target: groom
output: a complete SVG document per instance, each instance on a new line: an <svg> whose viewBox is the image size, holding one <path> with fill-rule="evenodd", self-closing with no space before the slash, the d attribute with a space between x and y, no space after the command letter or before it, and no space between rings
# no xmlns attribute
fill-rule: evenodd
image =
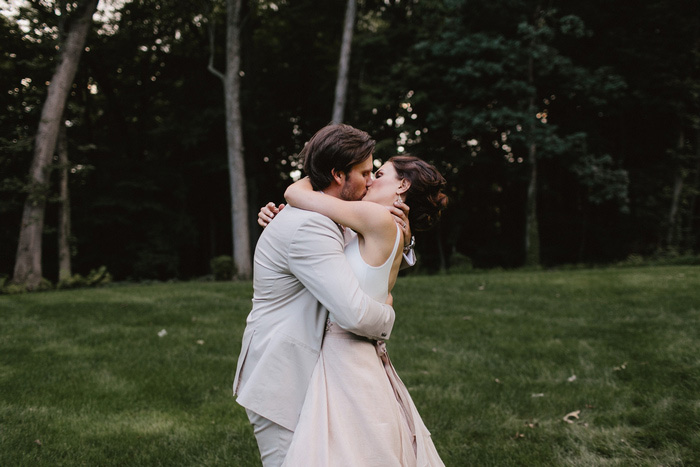
<svg viewBox="0 0 700 467"><path fill-rule="evenodd" d="M344 255L345 233L343 228L321 214L287 206L278 213L259 238L254 255L254 288L253 307L247 319L233 387L238 403L244 407L254 429L264 467L280 466L285 458L305 397L311 375L318 358L329 310L343 329L376 340L389 339L394 321L394 311L391 305L374 301L362 291ZM304 168L315 189L345 200L360 200L372 183L374 141L364 132L347 125L330 125L318 131L306 145L301 153L305 158Z"/></svg>

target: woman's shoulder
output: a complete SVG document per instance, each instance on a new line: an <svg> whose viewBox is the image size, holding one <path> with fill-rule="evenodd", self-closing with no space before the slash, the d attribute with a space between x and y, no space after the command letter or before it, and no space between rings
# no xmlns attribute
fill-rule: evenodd
<svg viewBox="0 0 700 467"><path fill-rule="evenodd" d="M387 207L377 203L368 201L359 201L361 208L365 215L366 221L375 228L386 229L390 227L392 232L395 230L395 222L391 213Z"/></svg>
<svg viewBox="0 0 700 467"><path fill-rule="evenodd" d="M372 243L376 242L383 247L387 245L393 245L397 234L397 230L396 223L393 216L386 206L373 202L363 201L359 201L359 206L362 213L363 220L361 228L361 233L365 240L372 240Z"/></svg>

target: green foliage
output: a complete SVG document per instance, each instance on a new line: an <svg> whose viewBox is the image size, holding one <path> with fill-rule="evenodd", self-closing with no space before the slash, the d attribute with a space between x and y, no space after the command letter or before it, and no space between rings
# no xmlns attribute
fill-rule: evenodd
<svg viewBox="0 0 700 467"><path fill-rule="evenodd" d="M5 277L0 281L0 295L12 295L28 293L29 291L25 285L20 284L16 284L9 282L9 278ZM53 289L53 285L50 280L43 277L39 283L32 291L37 292L47 291Z"/></svg>
<svg viewBox="0 0 700 467"><path fill-rule="evenodd" d="M624 260L617 263L617 266L624 267L655 266L696 266L700 265L700 256L690 253L682 253L672 250L664 249L666 250L660 250L653 254L648 256L644 256L637 254L631 254Z"/></svg>
<svg viewBox="0 0 700 467"><path fill-rule="evenodd" d="M232 257L227 255L223 255L211 259L210 263L211 271L216 281L224 281L231 280L235 276L236 268Z"/></svg>
<svg viewBox="0 0 700 467"><path fill-rule="evenodd" d="M109 284L112 280L112 276L107 270L106 265L90 271L86 277L79 274L75 274L68 279L62 280L57 283L55 289L71 289L87 287L94 287ZM0 295L4 294L8 295L28 293L26 286L14 284L10 283L9 276L0 277ZM54 289L54 285L47 278L42 278L41 282L33 291L37 292L48 291Z"/></svg>
<svg viewBox="0 0 700 467"><path fill-rule="evenodd" d="M28 292L26 286L24 286L16 284L10 284L3 286L0 290L0 294L12 295L26 293Z"/></svg>
<svg viewBox="0 0 700 467"><path fill-rule="evenodd" d="M102 266L98 268L90 271L86 277L79 274L75 274L69 278L58 282L56 286L57 289L71 289L75 288L101 286L108 284L112 281L112 276L107 270L106 266Z"/></svg>
<svg viewBox="0 0 700 467"><path fill-rule="evenodd" d="M0 294L13 295L15 294L26 293L27 291L26 287L20 285L12 284L11 285L9 276L2 276L0 279Z"/></svg>
<svg viewBox="0 0 700 467"><path fill-rule="evenodd" d="M53 289L53 285L50 280L46 279L47 278L42 278L37 287L32 290L35 291L39 292L43 291L47 291Z"/></svg>
<svg viewBox="0 0 700 467"><path fill-rule="evenodd" d="M608 201L616 201L620 203L627 212L628 193L629 179L628 174L625 170L614 167L614 162L610 156L606 154L599 157L592 155L586 155L580 159L572 166L572 170L576 173L581 183L585 186L589 188L588 197L591 203L598 205Z"/></svg>
<svg viewBox="0 0 700 467"><path fill-rule="evenodd" d="M449 272L453 274L457 274L471 272L473 271L473 265L472 260L468 257L458 252L454 252L450 257L449 262Z"/></svg>
<svg viewBox="0 0 700 467"><path fill-rule="evenodd" d="M680 248L700 252L698 161L700 100L697 3L656 0L637 4L596 0L550 4L532 0L423 0L419 2L369 1L360 4L353 48L346 121L369 132L378 142L375 156L384 160L402 149L434 162L447 177L451 202L438 233L418 245L426 271L448 261L447 253L455 250L471 259L475 267L517 266L523 263L523 218L529 147L535 146L538 159L538 217L542 260L547 264L619 262L630 254L652 255L666 241L674 181L680 172L683 182L676 223ZM212 256L230 254L230 207L221 81L207 70L211 51L214 66L221 68L226 44L223 2L123 1L91 33L64 116L67 122L76 271L104 263L117 280L189 278L208 274ZM244 2L242 108L251 213L268 201L280 201L291 171L301 168L297 154L311 135L330 119L345 1ZM33 192L26 183L41 106L56 59L56 43L69 15L57 15L59 3L24 2L20 16L34 26L26 31L12 18L0 14L0 218L0 274L11 274L23 204L30 190L37 199L55 200L58 178L53 174L49 185ZM46 217L44 270L56 282L56 203L49 203ZM441 249L426 244L440 239Z"/></svg>
<svg viewBox="0 0 700 467"><path fill-rule="evenodd" d="M86 280L82 275L78 274L74 274L69 278L61 280L57 283L56 288L59 289L67 289L84 287L86 284Z"/></svg>

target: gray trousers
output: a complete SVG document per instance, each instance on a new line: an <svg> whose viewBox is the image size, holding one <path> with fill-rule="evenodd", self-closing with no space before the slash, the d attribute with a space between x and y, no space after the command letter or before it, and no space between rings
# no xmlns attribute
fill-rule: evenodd
<svg viewBox="0 0 700 467"><path fill-rule="evenodd" d="M285 458L293 437L293 432L263 417L256 413L246 409L246 412L254 430L260 453L263 467L277 467L281 466Z"/></svg>

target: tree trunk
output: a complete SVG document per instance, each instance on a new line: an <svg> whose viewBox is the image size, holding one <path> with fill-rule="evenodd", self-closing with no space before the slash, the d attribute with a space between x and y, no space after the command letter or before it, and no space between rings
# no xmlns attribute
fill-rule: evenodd
<svg viewBox="0 0 700 467"><path fill-rule="evenodd" d="M584 262L587 244L587 236L589 212L588 201L587 202L588 196L582 195L579 189L577 200L578 208L578 215L580 219L580 238L578 250L577 260L578 264Z"/></svg>
<svg viewBox="0 0 700 467"><path fill-rule="evenodd" d="M692 249L695 243L694 239L693 230L695 222L695 210L697 195L700 190L700 129L698 129L696 133L696 163L695 172L690 192L689 207L684 234L684 244L688 249Z"/></svg>
<svg viewBox="0 0 700 467"><path fill-rule="evenodd" d="M536 150L536 144L531 142L528 152L528 158L530 166L530 177L527 194L525 246L526 250L526 265L531 266L540 264L540 254L539 233L536 204L537 192L537 173Z"/></svg>
<svg viewBox="0 0 700 467"><path fill-rule="evenodd" d="M70 245L71 228L70 217L70 199L68 185L68 170L69 166L66 129L65 124L61 124L57 142L57 149L60 171L60 186L58 242L58 248L59 270L58 279L61 281L70 279L72 275Z"/></svg>
<svg viewBox="0 0 700 467"><path fill-rule="evenodd" d="M336 86L332 119L332 123L342 123L344 118L344 113L347 95L348 79L351 50L356 12L356 0L348 0L346 9L340 56Z"/></svg>
<svg viewBox="0 0 700 467"><path fill-rule="evenodd" d="M540 251L539 236L536 205L537 191L537 165L535 135L534 136L536 122L534 117L536 110L534 94L530 99L528 107L528 112L530 120L528 155L528 161L530 169L529 183L527 193L525 231L525 262L527 266L540 265ZM528 82L534 87L534 58L530 57L528 63Z"/></svg>
<svg viewBox="0 0 700 467"><path fill-rule="evenodd" d="M443 243L442 234L442 229L439 224L435 230L436 232L437 242L439 261L439 272L447 272L447 264L445 250Z"/></svg>
<svg viewBox="0 0 700 467"><path fill-rule="evenodd" d="M667 249L671 250L676 249L679 245L680 238L679 238L676 220L682 191L684 183L683 182L682 170L679 166L676 172L673 189L672 197L672 201L669 213L667 238L666 239L666 243Z"/></svg>
<svg viewBox="0 0 700 467"><path fill-rule="evenodd" d="M210 39L210 55L208 69L222 80L224 87L225 101L227 145L232 217L232 246L237 278L248 279L252 277L252 268L250 248L250 237L248 219L247 183L245 176L244 148L242 138L242 118L240 108L240 73L241 63L240 44L242 8L242 0L227 0L226 72L222 73L215 68L213 63L215 48L214 20L209 31Z"/></svg>
<svg viewBox="0 0 700 467"><path fill-rule="evenodd" d="M13 278L13 283L25 286L29 290L36 288L42 279L42 237L46 199L46 193L48 189L51 159L55 149L59 128L68 96L73 82L98 0L88 0L81 15L73 21L60 53L59 62L49 85L47 97L42 109L41 117L36 137L34 155L30 170L30 190L24 206Z"/></svg>
<svg viewBox="0 0 700 467"><path fill-rule="evenodd" d="M248 216L247 186L245 174L244 151L242 136L242 119L240 105L240 78L241 58L240 47L242 0L227 0L227 25L226 68L224 83L226 110L228 157L230 182L233 231L233 256L239 278L246 279L252 277Z"/></svg>
<svg viewBox="0 0 700 467"><path fill-rule="evenodd" d="M666 240L666 246L668 250L673 250L678 248L680 244L679 230L677 227L677 216L681 198L682 189L684 184L682 163L679 161L677 164L672 195L672 199L669 212L668 225L668 230ZM682 128L680 132L676 158L680 158L684 147L684 133Z"/></svg>

